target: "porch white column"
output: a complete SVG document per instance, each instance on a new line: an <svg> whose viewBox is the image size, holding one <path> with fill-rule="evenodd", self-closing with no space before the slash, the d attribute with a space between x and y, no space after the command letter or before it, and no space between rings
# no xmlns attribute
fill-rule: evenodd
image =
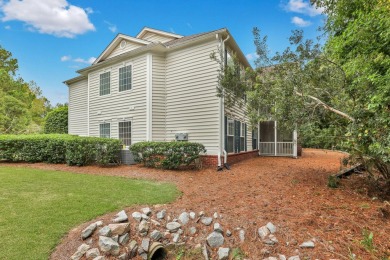
<svg viewBox="0 0 390 260"><path fill-rule="evenodd" d="M277 156L277 121L274 121L274 155Z"/></svg>
<svg viewBox="0 0 390 260"><path fill-rule="evenodd" d="M297 131L298 130L294 129L293 134L293 157L296 158L297 158Z"/></svg>

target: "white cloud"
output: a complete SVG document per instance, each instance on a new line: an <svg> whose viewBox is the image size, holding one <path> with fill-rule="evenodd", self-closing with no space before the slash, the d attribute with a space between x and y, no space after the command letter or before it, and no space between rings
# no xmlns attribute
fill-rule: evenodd
<svg viewBox="0 0 390 260"><path fill-rule="evenodd" d="M54 35L58 37L63 37L72 38L79 34L83 34L89 31L94 31L95 29L94 25L90 22L86 10L80 7L70 4L65 0L10 0L3 3L0 7L0 9L3 13L2 21L8 21L15 20L24 22L27 26L28 30L41 32L39 33Z"/></svg>
<svg viewBox="0 0 390 260"><path fill-rule="evenodd" d="M108 26L108 29L113 33L117 32L117 26L107 21L104 21L104 24L105 22Z"/></svg>
<svg viewBox="0 0 390 260"><path fill-rule="evenodd" d="M69 55L65 55L63 56L59 59L63 62L71 60L71 56Z"/></svg>
<svg viewBox="0 0 390 260"><path fill-rule="evenodd" d="M72 58L70 55L66 55L62 56L60 60L63 62L72 61L77 63L92 64L96 59L95 57L91 57L87 59L80 58L80 57L73 59Z"/></svg>
<svg viewBox="0 0 390 260"><path fill-rule="evenodd" d="M86 9L85 7L85 10L87 14L91 14L95 12L94 11L91 7L87 7Z"/></svg>
<svg viewBox="0 0 390 260"><path fill-rule="evenodd" d="M312 24L311 23L310 21L307 21L299 17L295 16L294 16L291 21L294 24L300 27L306 27Z"/></svg>
<svg viewBox="0 0 390 260"><path fill-rule="evenodd" d="M11 26L7 25L3 27L7 30L10 30L11 28Z"/></svg>
<svg viewBox="0 0 390 260"><path fill-rule="evenodd" d="M315 6L310 4L310 2L305 0L289 0L286 6L285 7L287 11L304 14L313 17L319 15L323 12L324 9L322 8L318 8Z"/></svg>
<svg viewBox="0 0 390 260"><path fill-rule="evenodd" d="M255 52L254 53L250 53L246 54L246 58L250 61L255 59L259 57Z"/></svg>

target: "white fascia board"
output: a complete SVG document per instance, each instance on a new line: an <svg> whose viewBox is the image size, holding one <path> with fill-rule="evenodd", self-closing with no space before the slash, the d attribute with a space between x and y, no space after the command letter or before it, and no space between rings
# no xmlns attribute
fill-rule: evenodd
<svg viewBox="0 0 390 260"><path fill-rule="evenodd" d="M181 38L184 37L184 36L176 34L163 31L154 29L148 27L144 27L137 35L136 38L140 38L145 34L148 32L150 32L165 36L177 38Z"/></svg>

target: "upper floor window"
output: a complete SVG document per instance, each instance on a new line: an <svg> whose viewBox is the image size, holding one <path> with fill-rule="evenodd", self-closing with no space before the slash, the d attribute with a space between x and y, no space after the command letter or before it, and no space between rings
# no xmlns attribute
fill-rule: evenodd
<svg viewBox="0 0 390 260"><path fill-rule="evenodd" d="M106 72L101 74L100 75L100 96L110 94L110 72Z"/></svg>
<svg viewBox="0 0 390 260"><path fill-rule="evenodd" d="M230 136L234 136L234 120L228 119L227 126L227 135Z"/></svg>
<svg viewBox="0 0 390 260"><path fill-rule="evenodd" d="M130 89L132 88L132 67L133 66L129 65L121 68L119 68L119 91L131 90Z"/></svg>
<svg viewBox="0 0 390 260"><path fill-rule="evenodd" d="M99 129L100 137L105 138L110 138L110 123L104 123L99 125Z"/></svg>

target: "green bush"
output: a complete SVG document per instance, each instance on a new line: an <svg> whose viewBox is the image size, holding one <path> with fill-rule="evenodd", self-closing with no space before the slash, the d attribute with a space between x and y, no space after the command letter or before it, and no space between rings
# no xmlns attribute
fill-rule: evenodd
<svg viewBox="0 0 390 260"><path fill-rule="evenodd" d="M64 107L60 107L56 108L47 114L46 119L45 117L44 133L49 134L55 133L60 134L67 134L68 132L68 106L62 106Z"/></svg>
<svg viewBox="0 0 390 260"><path fill-rule="evenodd" d="M183 165L187 166L194 162L198 157L199 159L201 153L206 153L206 149L202 144L189 142L139 142L129 147L134 156L136 162L143 163L146 167L151 167L169 169L176 169Z"/></svg>
<svg viewBox="0 0 390 260"><path fill-rule="evenodd" d="M92 137L81 137L63 134L43 134L41 135L0 135L0 159L16 162L21 161L29 162L66 163L69 165L76 165L81 166L96 163L100 165L107 165L110 163L117 163L119 154L121 147L121 142L116 139L112 139Z"/></svg>

